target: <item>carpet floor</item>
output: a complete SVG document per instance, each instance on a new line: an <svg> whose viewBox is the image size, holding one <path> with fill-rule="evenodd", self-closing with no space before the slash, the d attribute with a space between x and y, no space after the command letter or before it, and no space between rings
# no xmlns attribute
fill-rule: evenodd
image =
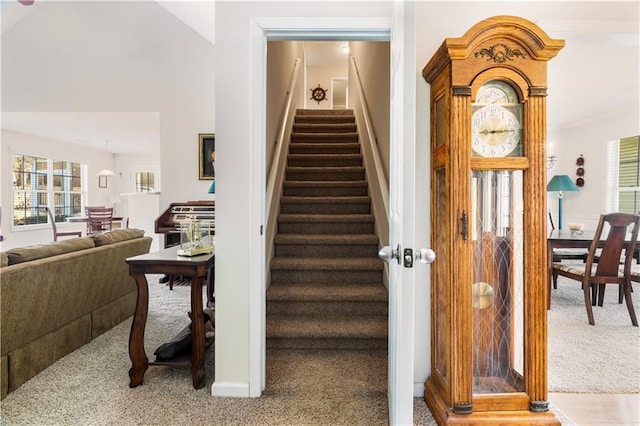
<svg viewBox="0 0 640 426"><path fill-rule="evenodd" d="M214 379L214 350L208 350L206 361L206 386L198 391L192 388L189 367L149 367L143 385L133 389L128 388L130 362L127 349L131 320L127 320L83 347L63 358L26 383L1 402L0 425L162 425L168 424L220 425L388 425L387 388L387 356L385 351L373 350L358 352L272 349L267 354L267 389L261 398L232 398L212 397L209 392ZM573 293L582 294L574 285L561 283L558 290L554 290L552 309L550 313L550 383L557 392L559 387L557 376L570 367L564 364L583 362L565 358L555 351L561 340L573 341L585 339L563 337L559 330L566 312L577 311L565 321L595 334L612 333L611 329L628 329L630 354L638 353L639 329L630 326L624 305L605 305L609 311L622 311L620 321L608 325L599 307L596 311L596 327L588 326L584 306L573 299ZM157 346L173 337L188 323L189 286L175 286L173 292L150 276L150 308L144 346L150 358ZM435 421L422 398L414 398L414 425L434 425ZM617 381L585 367L577 377L596 376L601 392ZM615 358L606 354L610 344L599 343L581 352L604 353L608 360ZM552 405L552 409L563 425L572 424ZM630 382L638 383L638 374L630 372ZM583 386L575 383L565 391L577 391L572 387ZM568 292L566 304L560 297Z"/></svg>
<svg viewBox="0 0 640 426"><path fill-rule="evenodd" d="M627 394L632 393L640 393L640 328L632 326L626 303L618 304L618 287L612 286L607 287L603 307L593 306L595 326L589 325L580 283L564 277L559 277L558 288L551 292L551 308L548 312L548 345L549 391L554 392ZM632 295L636 316L640 316L640 285L634 283L634 291Z"/></svg>
<svg viewBox="0 0 640 426"><path fill-rule="evenodd" d="M214 347L208 351L206 359L206 386L199 390L193 390L189 367L153 366L146 372L143 385L133 389L128 388L129 378L128 338L131 320L127 320L54 364L2 400L0 424L6 425L221 425L388 425L387 391L387 353L383 350L356 351L324 350L297 350L275 349L267 353L267 389L261 398L234 398L212 397L210 391L214 378ZM175 286L173 292L150 276L150 306L145 338L145 350L151 359L156 347L176 335L188 322L190 286ZM423 400L415 397L414 425L435 425L434 421Z"/></svg>

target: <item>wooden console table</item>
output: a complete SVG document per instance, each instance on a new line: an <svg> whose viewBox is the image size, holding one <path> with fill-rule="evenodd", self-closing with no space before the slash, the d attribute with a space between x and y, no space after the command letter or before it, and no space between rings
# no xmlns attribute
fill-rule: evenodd
<svg viewBox="0 0 640 426"><path fill-rule="evenodd" d="M137 387L143 383L144 374L150 365L191 365L193 385L196 390L205 386L205 374L204 361L206 349L203 315L202 285L209 272L210 277L207 283L207 298L209 302L213 289L213 269L215 257L215 247L213 253L191 257L183 257L177 255L178 246L159 251L127 258L130 275L135 279L137 286L137 301L129 339L129 355L133 366L129 369L130 387ZM144 335L147 319L149 299L148 283L145 274L166 274L185 275L191 277L191 301L192 323L192 347L190 359L173 361L149 362L144 347Z"/></svg>

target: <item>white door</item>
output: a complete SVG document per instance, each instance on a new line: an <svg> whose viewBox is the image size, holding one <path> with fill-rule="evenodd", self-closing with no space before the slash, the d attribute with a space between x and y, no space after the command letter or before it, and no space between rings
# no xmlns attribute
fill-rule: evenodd
<svg viewBox="0 0 640 426"><path fill-rule="evenodd" d="M416 262L416 205L415 201L416 181L416 130L415 109L416 83L415 72L416 66L414 56L406 52L415 52L414 25L409 21L405 26L405 16L413 17L413 3L395 2L391 47L391 122L389 224L389 249L396 252L396 258L389 260L389 346L388 371L389 389L388 393L390 425L412 425L413 417L414 325L414 274L415 268L425 267L420 262ZM430 263L433 259L433 252L423 250L420 261ZM409 259L405 258L407 248L415 253ZM405 267L405 261L416 265ZM421 185L420 190L425 191L425 185Z"/></svg>

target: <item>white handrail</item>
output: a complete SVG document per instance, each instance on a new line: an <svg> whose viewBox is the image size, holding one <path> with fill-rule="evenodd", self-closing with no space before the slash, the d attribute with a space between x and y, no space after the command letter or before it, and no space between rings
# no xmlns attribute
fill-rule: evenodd
<svg viewBox="0 0 640 426"><path fill-rule="evenodd" d="M366 100L355 57L351 57L351 64L356 78L354 80L357 91L359 103L353 107L360 105L355 111L357 121L360 116L364 126L364 132L360 130L360 124L358 127L364 156L365 166L371 194L374 213L376 220L376 227L378 236L384 244L388 244L389 204L389 187L386 175L377 144L377 140L367 105Z"/></svg>
<svg viewBox="0 0 640 426"><path fill-rule="evenodd" d="M287 95L281 120L276 143L277 148L272 160L266 188L266 213L267 217L266 226L266 245L267 273L270 269L270 261L273 248L273 239L275 235L276 221L279 210L279 202L282 190L282 184L284 176L286 159L290 140L291 126L295 113L294 102L294 93L299 74L301 60L296 57L289 84Z"/></svg>

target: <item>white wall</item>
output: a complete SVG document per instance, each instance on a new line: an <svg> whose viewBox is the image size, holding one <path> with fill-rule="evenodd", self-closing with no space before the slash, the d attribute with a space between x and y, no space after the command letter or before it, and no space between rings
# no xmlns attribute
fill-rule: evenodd
<svg viewBox="0 0 640 426"><path fill-rule="evenodd" d="M607 155L606 146L608 141L633 136L640 135L640 110L637 103L617 111L613 111L606 116L600 117L562 129L552 132L549 139L552 145L552 153L557 156L557 163L552 169L548 170L548 179L557 174L565 174L569 176L575 181L577 167L575 160L580 155L584 155L585 185L577 192L565 192L563 200L563 229L570 222L584 223L586 229L595 229L600 214L609 212L605 204L605 198L607 181L606 170ZM552 213L557 228L557 222L558 198L556 193L548 193L548 206Z"/></svg>
<svg viewBox="0 0 640 426"><path fill-rule="evenodd" d="M307 65L306 70L306 77L307 87L305 92L306 98L306 109L332 109L331 100L331 78L347 78L348 76L347 59L345 54L345 62L344 66L311 66ZM312 90L319 86L326 91L326 99L319 102L315 100L311 99Z"/></svg>
<svg viewBox="0 0 640 426"><path fill-rule="evenodd" d="M390 150L389 146L390 134L390 71L391 63L389 42L370 42L350 41L350 56L355 58L366 99L367 104L376 136L377 142L387 181L389 181L389 161ZM357 96L355 82L349 82L349 90L350 96Z"/></svg>

